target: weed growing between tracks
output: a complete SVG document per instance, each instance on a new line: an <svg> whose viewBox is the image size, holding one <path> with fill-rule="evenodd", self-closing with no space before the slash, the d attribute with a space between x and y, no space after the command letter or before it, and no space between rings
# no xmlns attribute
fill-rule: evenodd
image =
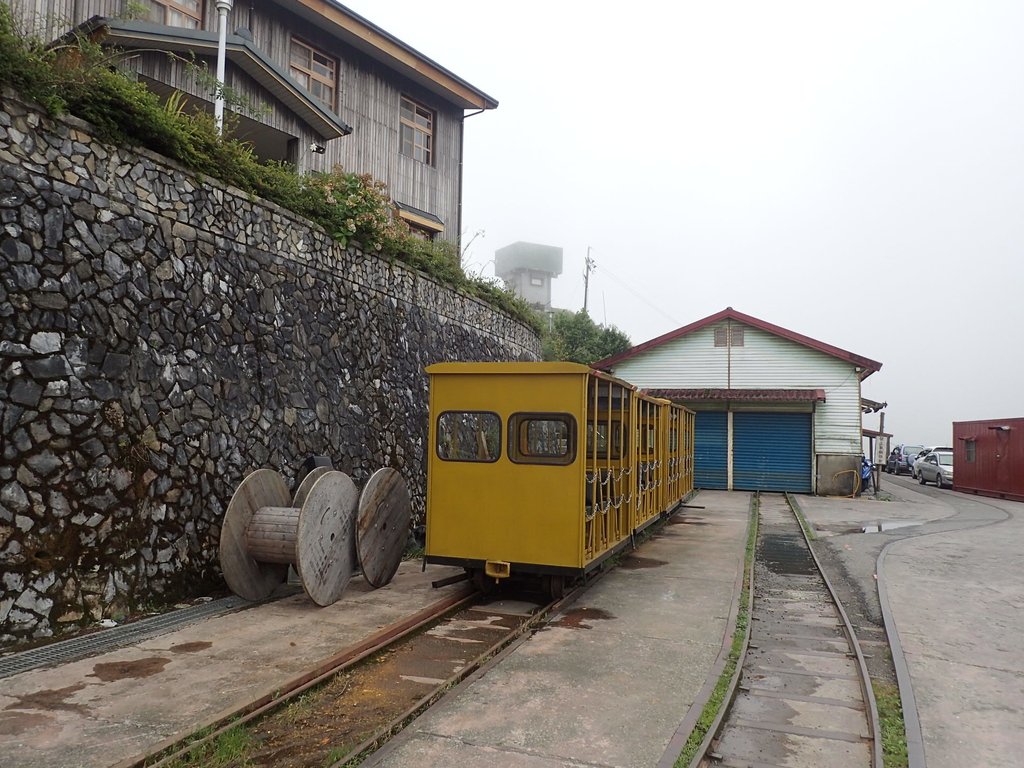
<svg viewBox="0 0 1024 768"><path fill-rule="evenodd" d="M791 493L785 493L786 499L790 507L793 511L801 527L809 541L816 541L816 534L813 528L806 519L801 508Z"/></svg>
<svg viewBox="0 0 1024 768"><path fill-rule="evenodd" d="M908 754L903 715L898 687L892 684L874 680L872 684L879 716L879 725L882 737L883 757L885 768L906 768L908 764Z"/></svg>
<svg viewBox="0 0 1024 768"><path fill-rule="evenodd" d="M697 754L706 736L722 709L742 652L750 617L750 583L757 537L759 508L758 498L755 494L751 506L751 515L745 551L743 582L738 612L730 650L725 666L708 701L705 705L680 755L674 763L674 768L687 768Z"/></svg>
<svg viewBox="0 0 1024 768"><path fill-rule="evenodd" d="M198 764L210 768L223 768L239 766L243 767L251 765L248 756L252 746L252 737L244 727L238 726L227 731L216 739L199 747L187 759L181 758L169 763L166 768L184 768L188 766Z"/></svg>

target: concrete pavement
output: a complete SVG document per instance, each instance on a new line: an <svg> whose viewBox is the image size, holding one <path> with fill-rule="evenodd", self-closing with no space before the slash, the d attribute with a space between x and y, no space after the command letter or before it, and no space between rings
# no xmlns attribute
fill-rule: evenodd
<svg viewBox="0 0 1024 768"><path fill-rule="evenodd" d="M800 504L809 520L842 555L845 566L855 577L868 583L877 552L887 545L878 578L882 582L909 674L923 741L923 756L929 768L1020 764L1024 741L1024 653L1021 649L1024 618L1024 504L923 487L909 479L885 477L884 490L895 498L891 501L800 498ZM887 533L861 533L859 528L880 521L915 521L920 525L895 528Z"/></svg>
<svg viewBox="0 0 1024 768"><path fill-rule="evenodd" d="M0 765L4 768L103 768L139 755L170 738L184 736L261 695L272 693L310 666L356 644L379 629L407 617L462 588L462 584L434 591L429 581L459 572L452 568L431 567L421 574L419 561L405 562L389 586L374 591L360 578L353 579L341 600L330 607L318 608L302 593L239 612L218 616L148 640L93 657L12 676L0 681Z"/></svg>
<svg viewBox="0 0 1024 768"><path fill-rule="evenodd" d="M702 492L693 503L707 506L667 525L542 630L424 714L364 765L371 766L549 767L554 766L655 766L696 700L721 653L742 574L749 499L748 493Z"/></svg>

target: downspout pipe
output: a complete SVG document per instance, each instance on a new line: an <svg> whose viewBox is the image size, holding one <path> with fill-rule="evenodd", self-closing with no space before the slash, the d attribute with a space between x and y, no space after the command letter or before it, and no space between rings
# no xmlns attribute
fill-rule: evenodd
<svg viewBox="0 0 1024 768"><path fill-rule="evenodd" d="M463 177L464 155L464 124L466 119L486 111L485 107L478 110L462 116L459 128L459 144L460 154L458 168L458 198L457 221L457 245L460 267L462 256L462 239L463 199Z"/></svg>
<svg viewBox="0 0 1024 768"><path fill-rule="evenodd" d="M227 17L232 8L233 0L216 0L216 8L219 19L219 31L217 55L215 107L214 111L217 136L223 135L223 120L225 104L224 92L225 86L226 52Z"/></svg>

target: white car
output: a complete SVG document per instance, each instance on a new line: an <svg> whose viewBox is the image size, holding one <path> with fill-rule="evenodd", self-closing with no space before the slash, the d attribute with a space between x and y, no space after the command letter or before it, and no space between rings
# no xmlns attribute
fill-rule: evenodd
<svg viewBox="0 0 1024 768"><path fill-rule="evenodd" d="M919 483L923 485L927 482L934 482L939 489L948 485L953 486L953 453L949 451L933 451L923 458L917 466L918 477Z"/></svg>
<svg viewBox="0 0 1024 768"><path fill-rule="evenodd" d="M948 452L952 453L953 449L950 447L937 446L925 448L919 452L912 463L911 472L913 478L918 480L918 465L930 452Z"/></svg>

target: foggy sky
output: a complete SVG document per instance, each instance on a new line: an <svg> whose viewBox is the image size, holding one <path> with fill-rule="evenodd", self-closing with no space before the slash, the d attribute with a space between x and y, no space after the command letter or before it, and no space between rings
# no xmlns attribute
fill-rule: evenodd
<svg viewBox="0 0 1024 768"><path fill-rule="evenodd" d="M953 420L1024 416L1024 265L1024 2L741 2L623 3L439 0L429 2L352 0L345 4L501 102L498 108L466 120L463 244L479 232L463 259L470 271L492 276L494 251L519 239L563 247L566 271L554 283L554 305L579 310L583 300L582 265L589 245L598 267L590 286L590 315L620 328L637 344L728 307L882 362L884 368L864 381L864 396L889 403L885 424L897 442L951 444ZM865 426L877 429L877 416L867 416Z"/></svg>

